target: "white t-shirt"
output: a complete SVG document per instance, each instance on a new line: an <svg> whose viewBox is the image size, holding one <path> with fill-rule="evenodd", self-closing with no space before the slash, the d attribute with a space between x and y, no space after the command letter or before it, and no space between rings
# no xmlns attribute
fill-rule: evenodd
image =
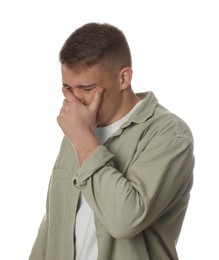
<svg viewBox="0 0 219 260"><path fill-rule="evenodd" d="M84 198L82 194L80 196L79 207L77 213L76 219L75 234L75 241L76 255L76 260L93 260L97 259L98 255L98 249L97 244L96 231L94 219L94 214L92 210ZM105 127L96 127L95 132L97 138L100 144L104 144L119 128L123 123L127 121L133 112L137 109L141 102L140 100L134 107L127 115L118 121L112 124Z"/></svg>

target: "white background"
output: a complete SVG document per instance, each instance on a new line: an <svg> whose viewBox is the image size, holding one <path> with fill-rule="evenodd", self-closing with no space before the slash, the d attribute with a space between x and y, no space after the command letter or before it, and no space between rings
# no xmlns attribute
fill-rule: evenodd
<svg viewBox="0 0 219 260"><path fill-rule="evenodd" d="M48 183L51 171L59 149L62 133L57 124L56 119L62 102L60 68L58 60L58 53L64 41L73 30L85 23L95 21L112 23L122 29L126 35L132 51L134 76L132 85L135 91L152 90L161 104L180 116L189 124L194 134L196 162L194 184L190 203L178 245L180 260L204 260L219 259L218 247L219 217L218 171L219 154L218 99L217 90L219 86L219 14L218 1L202 0L131 1L113 0L50 1L42 0L34 1L22 0L0 1L0 146L1 163L0 194L0 236L1 242L0 259L14 259L23 260L28 258L33 243L44 211Z"/></svg>

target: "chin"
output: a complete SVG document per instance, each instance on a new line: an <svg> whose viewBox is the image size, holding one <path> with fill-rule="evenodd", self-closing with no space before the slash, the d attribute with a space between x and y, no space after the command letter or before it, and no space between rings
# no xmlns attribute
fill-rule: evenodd
<svg viewBox="0 0 219 260"><path fill-rule="evenodd" d="M106 125L106 120L104 120L104 118L99 114L101 113L98 113L96 119L96 126L101 127L107 126Z"/></svg>
<svg viewBox="0 0 219 260"><path fill-rule="evenodd" d="M96 121L96 126L99 127L104 127L105 125L103 121L99 120Z"/></svg>
<svg viewBox="0 0 219 260"><path fill-rule="evenodd" d="M102 125L100 121L96 121L96 127L101 127Z"/></svg>
<svg viewBox="0 0 219 260"><path fill-rule="evenodd" d="M96 126L100 126L101 125L103 120L102 120L100 115L98 112L96 119Z"/></svg>

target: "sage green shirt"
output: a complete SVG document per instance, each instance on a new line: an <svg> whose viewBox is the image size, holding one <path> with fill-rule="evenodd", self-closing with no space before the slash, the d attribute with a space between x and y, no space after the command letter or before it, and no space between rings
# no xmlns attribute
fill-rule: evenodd
<svg viewBox="0 0 219 260"><path fill-rule="evenodd" d="M78 168L75 154L71 144L68 139L64 138L52 173L48 191L46 213L42 222L35 242L29 260L74 260L74 230L79 196L81 192L94 212L98 247L98 260L178 260L176 245L188 204L192 185L194 161L193 152L193 139L189 128L181 119L158 104L157 100L151 91L140 96L145 100L132 115L121 127L104 145L100 145L84 163L81 168Z"/></svg>

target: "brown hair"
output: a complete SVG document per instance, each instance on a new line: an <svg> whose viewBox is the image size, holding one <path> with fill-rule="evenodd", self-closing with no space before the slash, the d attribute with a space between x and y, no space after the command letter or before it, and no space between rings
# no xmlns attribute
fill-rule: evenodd
<svg viewBox="0 0 219 260"><path fill-rule="evenodd" d="M65 42L60 52L59 57L62 64L66 65L71 68L79 67L86 68L91 66L102 62L106 65L112 67L120 68L127 67L131 67L132 65L131 55L127 40L123 32L116 27L106 23L102 24L96 23L88 23L79 28L72 33Z"/></svg>

